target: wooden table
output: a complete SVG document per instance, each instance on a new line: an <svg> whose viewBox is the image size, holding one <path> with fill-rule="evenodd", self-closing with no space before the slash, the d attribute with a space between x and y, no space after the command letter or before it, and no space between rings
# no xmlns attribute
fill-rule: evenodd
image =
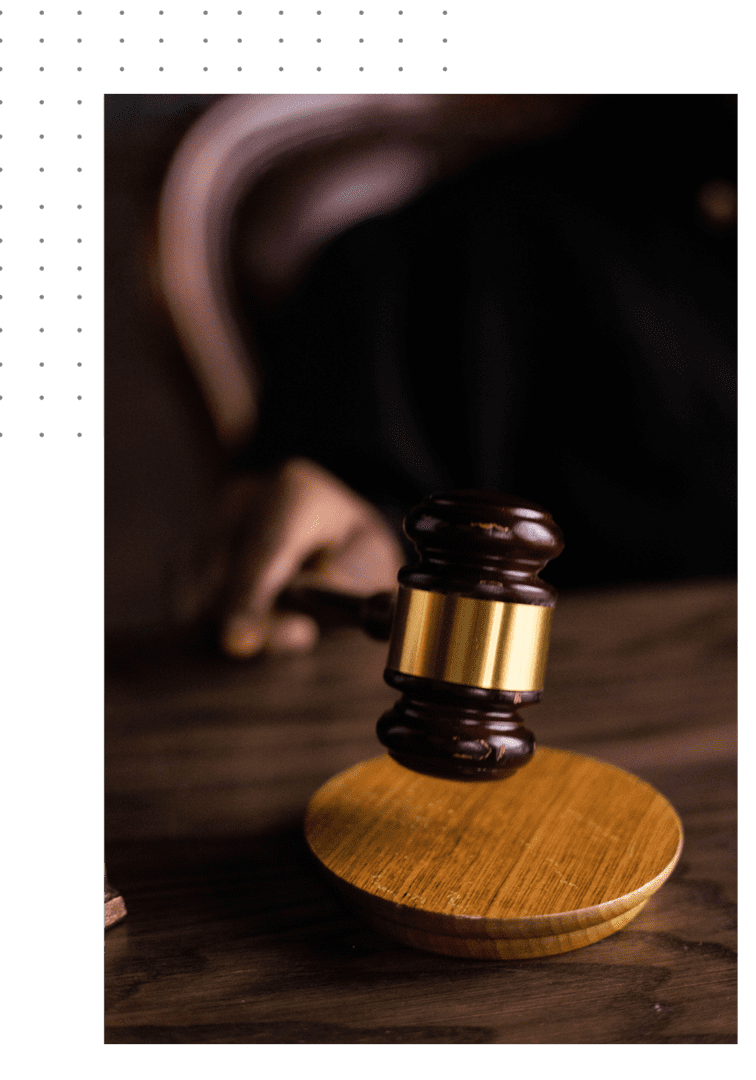
<svg viewBox="0 0 756 1080"><path fill-rule="evenodd" d="M375 721L396 695L381 682L386 648L349 629L334 632L310 655L233 664L184 642L109 648L106 775L108 875L125 895L129 915L105 934L107 1043L731 1043L736 1042L735 584L716 581L561 595L555 616L544 703L523 716L542 744L586 753L629 769L658 788L674 804L685 826L685 850L671 878L627 929L584 949L539 960L509 961L461 960L413 950L378 936L328 890L303 843L301 821L309 795L332 774L382 751L373 734Z"/></svg>

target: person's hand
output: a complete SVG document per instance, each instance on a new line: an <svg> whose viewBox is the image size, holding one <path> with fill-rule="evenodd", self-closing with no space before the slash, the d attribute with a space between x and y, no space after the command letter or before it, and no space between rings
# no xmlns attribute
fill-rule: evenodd
<svg viewBox="0 0 756 1080"><path fill-rule="evenodd" d="M271 479L247 478L233 482L225 494L222 528L226 538L234 537L232 545L225 544L225 557L215 559L215 575L224 577L220 615L221 646L230 656L245 657L264 651L308 650L316 643L319 632L317 622L308 615L276 610L276 600L284 590L294 587L317 588L363 596L396 588L396 576L403 559L399 542L378 511L326 470L308 460L299 458L288 461Z"/></svg>

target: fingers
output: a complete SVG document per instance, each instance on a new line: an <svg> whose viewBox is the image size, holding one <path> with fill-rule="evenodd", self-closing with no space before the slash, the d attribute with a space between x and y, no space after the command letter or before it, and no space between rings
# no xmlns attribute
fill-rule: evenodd
<svg viewBox="0 0 756 1080"><path fill-rule="evenodd" d="M221 636L222 646L230 656L250 656L261 651L287 651L311 649L319 636L316 622L306 615L277 613L275 606L278 595L291 585L331 589L363 595L394 587L401 558L400 546L375 509L321 467L303 459L292 459L251 503L231 572Z"/></svg>
<svg viewBox="0 0 756 1080"><path fill-rule="evenodd" d="M321 588L366 597L380 591L393 590L396 586L397 573L402 561L402 554L398 542L385 524L371 516L360 522L342 543L324 550L315 567L301 570L294 581L295 585L307 588Z"/></svg>
<svg viewBox="0 0 756 1080"><path fill-rule="evenodd" d="M276 597L295 577L304 563L317 567L328 551L344 542L361 518L361 511L350 491L323 469L303 459L294 459L285 464L258 498L251 503L242 530L229 586L227 609L229 615L267 615L272 609Z"/></svg>

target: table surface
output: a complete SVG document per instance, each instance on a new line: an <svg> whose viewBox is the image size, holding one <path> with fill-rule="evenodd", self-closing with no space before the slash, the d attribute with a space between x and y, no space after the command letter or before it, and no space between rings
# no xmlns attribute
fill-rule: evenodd
<svg viewBox="0 0 756 1080"><path fill-rule="evenodd" d="M112 643L107 651L106 852L109 879L125 896L129 915L106 933L106 1043L736 1043L736 584L712 581L562 594L555 613L543 703L522 714L541 744L581 752L624 767L657 787L676 807L685 829L685 850L670 880L624 930L584 949L538 960L502 961L462 960L405 948L370 929L329 890L303 841L302 818L309 796L332 774L380 752L374 722L397 697L381 680L387 647L346 628L329 633L312 654L232 663L190 642Z"/></svg>

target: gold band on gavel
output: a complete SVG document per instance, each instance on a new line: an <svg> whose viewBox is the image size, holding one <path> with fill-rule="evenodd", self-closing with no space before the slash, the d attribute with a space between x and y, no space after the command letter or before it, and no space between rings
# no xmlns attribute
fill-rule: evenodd
<svg viewBox="0 0 756 1080"><path fill-rule="evenodd" d="M469 686L514 691L541 690L543 685L552 608L443 594L400 586L394 619L387 668L407 674Z"/></svg>

